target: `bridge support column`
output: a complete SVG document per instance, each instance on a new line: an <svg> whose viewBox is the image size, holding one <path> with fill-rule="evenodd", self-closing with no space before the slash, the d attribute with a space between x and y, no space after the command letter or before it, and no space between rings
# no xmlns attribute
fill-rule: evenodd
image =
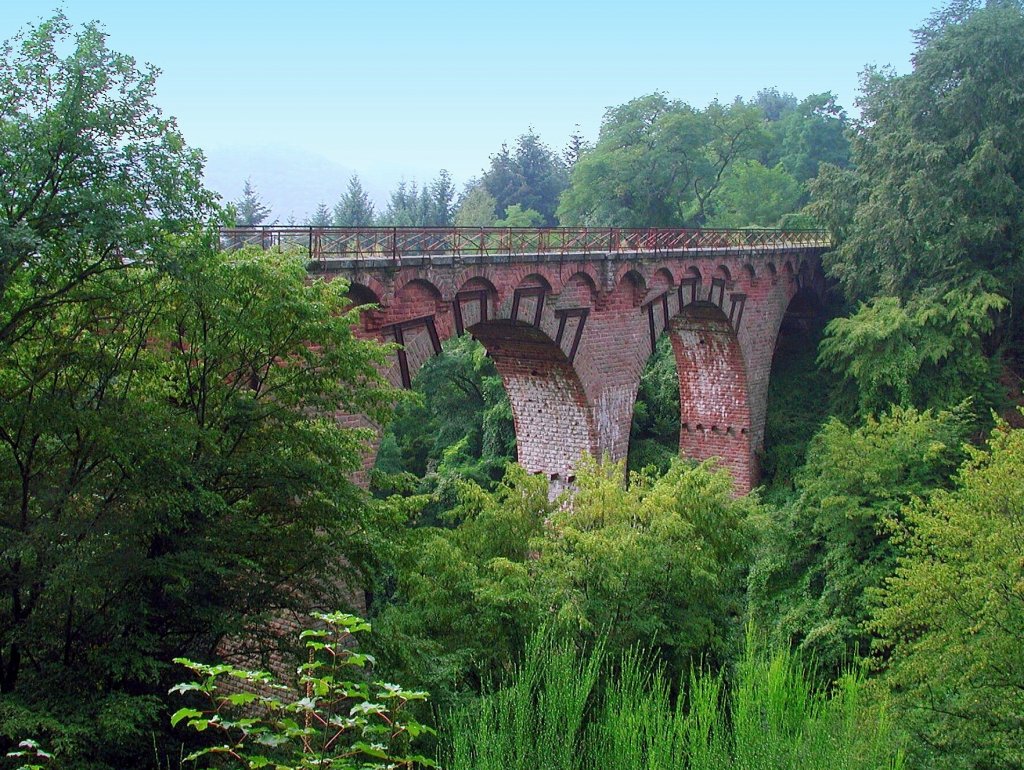
<svg viewBox="0 0 1024 770"><path fill-rule="evenodd" d="M680 454L699 461L718 456L732 474L736 492L740 495L751 490L757 481L757 464L753 446L745 364L736 335L728 320L716 306L698 307L672 320L670 333L676 359L680 391Z"/></svg>
<svg viewBox="0 0 1024 770"><path fill-rule="evenodd" d="M555 492L573 479L575 467L583 453L597 454L598 450L594 414L576 372L563 351L540 330L525 324L496 323L475 327L474 333L487 350L503 380L510 402L514 419L519 463L529 472L545 474Z"/></svg>

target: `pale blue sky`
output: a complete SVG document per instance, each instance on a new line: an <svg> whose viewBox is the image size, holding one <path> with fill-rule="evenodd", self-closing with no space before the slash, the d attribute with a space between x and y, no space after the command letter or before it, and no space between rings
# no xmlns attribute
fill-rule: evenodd
<svg viewBox="0 0 1024 770"><path fill-rule="evenodd" d="M853 109L859 74L866 64L890 65L907 72L913 46L912 33L941 3L931 0L724 2L607 1L429 2L198 1L25 0L0 4L0 36L8 38L27 22L49 15L59 5L75 23L97 18L106 26L111 47L161 68L157 103L177 119L188 141L208 153L210 185L231 199L248 175L279 217L303 219L320 199L333 204L354 169L379 200L400 177L425 181L447 167L460 185L480 172L494 152L532 125L550 146L561 149L577 124L587 138L595 139L604 109L656 90L701 107L714 98L752 97L759 89L773 86L801 97L830 89L847 109Z"/></svg>

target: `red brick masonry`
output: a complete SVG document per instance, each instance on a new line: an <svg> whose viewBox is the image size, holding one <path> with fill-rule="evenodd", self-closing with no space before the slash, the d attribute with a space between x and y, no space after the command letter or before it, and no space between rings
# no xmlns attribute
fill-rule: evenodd
<svg viewBox="0 0 1024 770"><path fill-rule="evenodd" d="M628 452L629 432L639 379L657 336L666 331L672 339L680 382L681 410L680 452L694 458L720 457L733 474L738 492L747 492L758 480L757 455L763 444L767 388L775 344L783 318L797 295L820 300L824 292L820 246L774 246L719 247L663 253L525 254L476 256L433 255L329 260L318 263L314 274L348 280L354 300L379 306L362 314L362 334L404 346L386 373L393 383L406 386L426 359L437 352L443 339L469 332L483 343L502 377L513 407L520 463L530 471L547 475L556 487L571 481L575 464L583 452L619 460Z"/></svg>

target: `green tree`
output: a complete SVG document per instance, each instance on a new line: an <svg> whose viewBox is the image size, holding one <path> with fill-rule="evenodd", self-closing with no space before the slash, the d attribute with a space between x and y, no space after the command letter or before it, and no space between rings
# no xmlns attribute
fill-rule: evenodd
<svg viewBox="0 0 1024 770"><path fill-rule="evenodd" d="M912 72L902 76L872 67L863 74L862 118L854 125L851 170L827 167L814 184L813 212L831 227L839 246L825 258L827 267L853 301L896 296L906 303L928 292L936 298L959 295L957 306L971 308L943 329L949 349L972 348L987 354L1006 341L1018 346L1022 275L1022 235L1024 226L1024 136L1019 129L1024 116L1024 13L1018 1L958 2L934 16L918 32ZM987 317L994 308L990 295L999 294L1008 302L991 332ZM944 365L952 368L950 379L957 377L958 360L950 357Z"/></svg>
<svg viewBox="0 0 1024 770"><path fill-rule="evenodd" d="M570 137L562 154L566 169L570 173L578 162L592 147L580 132L578 124Z"/></svg>
<svg viewBox="0 0 1024 770"><path fill-rule="evenodd" d="M827 325L820 349L819 362L843 378L847 404L856 404L859 415L878 414L892 405L940 408L972 398L977 409L993 408L999 404L1000 394L995 388L996 364L982 353L981 335L993 329L995 312L1006 306L1006 299L994 292L974 291L968 286L941 294L932 290L923 291L904 303L898 297L882 296L862 304L848 317L836 318Z"/></svg>
<svg viewBox="0 0 1024 770"><path fill-rule="evenodd" d="M380 633L373 640L376 656L383 669L429 688L439 703L449 703L460 694L477 691L508 667L541 617L542 604L530 572L531 540L541 533L544 520L555 507L548 497L547 479L531 475L517 465L509 465L504 479L491 494L476 484L453 478L453 500L446 517L448 527L419 527L409 530L396 555L394 583L374 624Z"/></svg>
<svg viewBox="0 0 1024 770"><path fill-rule="evenodd" d="M332 226L333 222L332 212L326 203L321 202L317 208L307 221L308 226L323 228Z"/></svg>
<svg viewBox="0 0 1024 770"><path fill-rule="evenodd" d="M623 463L599 463L583 457L578 467L575 486L566 502L551 514L542 540L538 541L537 578L545 603L563 628L592 643L603 639L607 649L616 654L640 645L657 651L675 677L699 661L714 668L732 658L741 643L740 619L743 609L747 567L754 534L752 519L759 509L754 498L733 498L730 475L709 463L693 468L676 459L663 475L633 474L626 483Z"/></svg>
<svg viewBox="0 0 1024 770"><path fill-rule="evenodd" d="M494 221L494 226L499 227L522 228L531 228L542 227L545 223L544 216L539 212L533 209L524 209L518 204L514 204L506 208L504 218Z"/></svg>
<svg viewBox="0 0 1024 770"><path fill-rule="evenodd" d="M787 172L800 182L805 182L817 176L820 164L825 163L840 168L846 168L850 161L850 144L847 134L850 125L845 111L837 104L833 95L827 92L808 96L782 117L778 124L779 140L775 141L779 151L779 161Z"/></svg>
<svg viewBox="0 0 1024 770"><path fill-rule="evenodd" d="M446 227L453 224L455 208L454 202L455 196L455 188L450 175L446 169L442 169L437 176L430 184L428 190L431 207L429 224L433 226Z"/></svg>
<svg viewBox="0 0 1024 770"><path fill-rule="evenodd" d="M785 116L796 110L798 103L797 97L791 93L787 92L780 93L776 86L759 90L752 101L754 105L760 108L766 120L772 123L780 121Z"/></svg>
<svg viewBox="0 0 1024 770"><path fill-rule="evenodd" d="M459 201L454 218L454 224L459 227L492 227L497 218L496 213L497 201L486 189L482 183L478 182L468 185Z"/></svg>
<svg viewBox="0 0 1024 770"><path fill-rule="evenodd" d="M371 226L374 222L374 206L362 186L358 175L353 174L349 179L347 189L335 206L333 212L333 225L337 227L364 227Z"/></svg>
<svg viewBox="0 0 1024 770"><path fill-rule="evenodd" d="M569 224L634 227L655 226L700 226L706 223L713 198L727 170L736 160L750 155L766 141L762 110L738 100L727 106L714 101L702 111L655 93L611 109L606 114L596 146L577 163L558 210L560 220Z"/></svg>
<svg viewBox="0 0 1024 770"><path fill-rule="evenodd" d="M362 436L339 426L330 415L340 408L381 415L389 397L376 368L383 360L378 346L353 338L343 285L308 281L303 258L260 253L215 254L213 236L176 242L177 264L172 274L141 266L92 278L66 300L34 336L0 357L0 519L3 535L0 557L0 683L4 696L0 733L8 736L32 726L64 746L65 757L119 766L140 764L168 683L166 661L178 654L204 654L225 635L258 628L266 614L332 594L343 576L358 586L369 568L372 519L346 474L358 466ZM302 584L302 596L280 587Z"/></svg>
<svg viewBox="0 0 1024 770"><path fill-rule="evenodd" d="M628 466L630 470L638 471L650 464L664 472L679 454L680 411L679 392L679 381L674 352L668 335L662 335L658 340L654 351L641 374L631 426Z"/></svg>
<svg viewBox="0 0 1024 770"><path fill-rule="evenodd" d="M380 659L388 671L429 688L442 702L492 681L521 653L524 641L542 620L580 644L603 640L616 654L639 644L657 651L677 676L699 660L716 665L725 661L740 644L743 597L756 502L746 498L735 501L728 475L707 465L691 469L677 460L664 476L635 475L627 488L622 464L600 465L583 459L579 467L574 492L555 501L549 500L547 480L512 464L493 493L461 479L452 479L451 488L433 493L451 495L444 527L423 526L410 530L396 557L394 587L377 619Z"/></svg>
<svg viewBox="0 0 1024 770"><path fill-rule="evenodd" d="M388 226L409 227L446 227L452 224L454 208L454 197L455 191L449 173L443 169L434 180L421 188L415 181L407 183L403 180L391 193L387 209L381 217L381 223Z"/></svg>
<svg viewBox="0 0 1024 770"><path fill-rule="evenodd" d="M427 361L417 374L412 386L422 399L399 405L387 436L394 436L398 457L385 471L405 470L419 476L435 471L471 479L487 486L500 479L508 462L515 459L515 438L511 408L501 378L483 346L468 335L445 341L442 354Z"/></svg>
<svg viewBox="0 0 1024 770"><path fill-rule="evenodd" d="M1024 593L1021 589L1024 549L1024 431L1001 424L995 429L986 450L974 450L956 478L956 487L913 502L906 512L904 527L899 530L902 552L896 573L886 581L879 595L872 628L879 635L878 658L885 682L901 707L901 718L917 739L919 765L940 768L1009 768L1024 765L1024 656Z"/></svg>
<svg viewBox="0 0 1024 770"><path fill-rule="evenodd" d="M93 277L128 267L127 254L163 265L167 258L161 245L162 233L185 231L210 214L213 198L201 187L202 153L186 146L173 120L162 117L153 100L157 70L150 67L139 69L131 57L109 50L100 26L89 23L76 33L61 13L3 43L0 82L0 226L0 346L6 347L31 334L34 324L49 317L51 310Z"/></svg>
<svg viewBox="0 0 1024 770"><path fill-rule="evenodd" d="M857 657L868 655L872 636L864 626L870 616L870 591L878 588L895 572L897 549L891 538L900 521L904 504L948 483L949 476L961 460L968 422L960 413L896 409L853 430L833 417L810 443L804 468L796 476L796 499L778 508L769 508L765 536L750 576L750 611L757 625L770 630L777 643L795 646L809 654L824 674L837 674Z"/></svg>
<svg viewBox="0 0 1024 770"><path fill-rule="evenodd" d="M725 174L713 200L713 212L707 222L708 226L730 228L751 226L776 227L784 215L798 210L805 191L802 185L779 165L768 169L755 159L738 160Z"/></svg>
<svg viewBox="0 0 1024 770"><path fill-rule="evenodd" d="M559 197L568 184L566 167L559 156L543 143L531 127L516 140L515 147L511 151L506 144L491 159L490 166L481 179L483 185L496 201L497 214L506 217L508 207L518 205L523 209L532 209L540 213L546 225L554 225Z"/></svg>
<svg viewBox="0 0 1024 770"><path fill-rule="evenodd" d="M240 198L233 203L235 214L235 225L242 227L248 227L257 226L265 222L271 211L263 202L250 179L246 178Z"/></svg>

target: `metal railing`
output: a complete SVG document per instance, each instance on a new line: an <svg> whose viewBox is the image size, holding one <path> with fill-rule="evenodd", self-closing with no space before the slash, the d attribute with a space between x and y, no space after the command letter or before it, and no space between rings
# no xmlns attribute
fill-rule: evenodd
<svg viewBox="0 0 1024 770"><path fill-rule="evenodd" d="M296 249L306 252L311 260L320 262L336 259L391 258L438 255L475 256L538 254L636 253L655 255L688 250L741 249L772 251L800 248L826 248L832 246L828 233L822 230L620 228L445 228L366 227L357 228L271 226L225 228L221 229L221 246L227 250L253 245L266 249Z"/></svg>

